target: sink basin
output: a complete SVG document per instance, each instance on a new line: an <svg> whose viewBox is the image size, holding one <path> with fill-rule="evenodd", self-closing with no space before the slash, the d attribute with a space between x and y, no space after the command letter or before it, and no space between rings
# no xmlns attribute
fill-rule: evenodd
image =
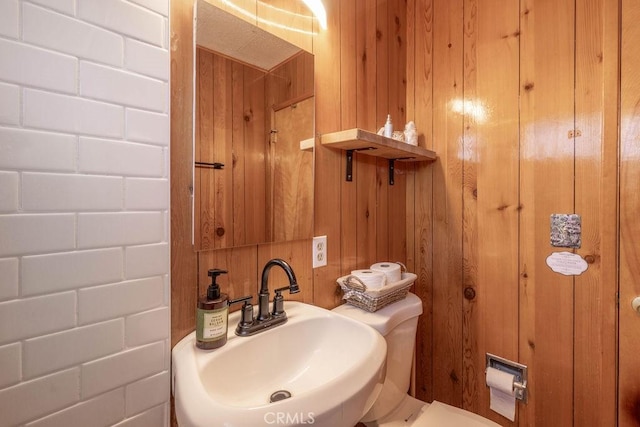
<svg viewBox="0 0 640 427"><path fill-rule="evenodd" d="M234 332L241 313L230 313L228 339L226 346L213 350L202 350L195 347L195 332L178 342L172 351L173 389L177 421L181 427L254 427L262 425L288 426L310 424L316 426L353 427L370 408L380 392L385 367L386 341L373 328L328 310L304 303L288 301L284 305L288 318L287 323L249 337L237 337Z"/></svg>

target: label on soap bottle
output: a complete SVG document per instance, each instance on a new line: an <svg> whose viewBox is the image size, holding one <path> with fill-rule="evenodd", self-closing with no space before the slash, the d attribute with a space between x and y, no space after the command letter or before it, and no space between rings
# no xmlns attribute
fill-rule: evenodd
<svg viewBox="0 0 640 427"><path fill-rule="evenodd" d="M216 310L208 310L198 309L197 318L196 338L200 341L212 341L224 336L227 334L228 311L228 307L224 307Z"/></svg>

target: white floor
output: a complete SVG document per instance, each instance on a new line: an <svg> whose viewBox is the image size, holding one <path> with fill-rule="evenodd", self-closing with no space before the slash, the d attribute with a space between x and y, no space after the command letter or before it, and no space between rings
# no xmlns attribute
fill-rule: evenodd
<svg viewBox="0 0 640 427"><path fill-rule="evenodd" d="M436 401L430 404L408 396L397 409L386 417L376 422L366 423L367 427L478 427L500 427L499 424L473 413Z"/></svg>

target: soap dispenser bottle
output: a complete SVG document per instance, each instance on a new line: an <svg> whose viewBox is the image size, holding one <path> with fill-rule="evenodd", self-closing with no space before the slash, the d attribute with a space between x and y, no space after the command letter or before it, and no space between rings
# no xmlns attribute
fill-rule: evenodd
<svg viewBox="0 0 640 427"><path fill-rule="evenodd" d="M218 275L227 274L227 271L218 269L210 269L207 274L211 277L211 283L208 288L206 296L200 298L198 302L196 324L196 347L203 349L214 349L222 346L227 342L228 319L228 295L220 292L220 288L217 282Z"/></svg>

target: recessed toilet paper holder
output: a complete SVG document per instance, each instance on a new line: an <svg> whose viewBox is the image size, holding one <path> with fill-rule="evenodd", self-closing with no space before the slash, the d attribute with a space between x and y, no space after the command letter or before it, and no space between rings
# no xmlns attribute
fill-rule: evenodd
<svg viewBox="0 0 640 427"><path fill-rule="evenodd" d="M527 366L521 364L486 352L486 367L489 368L489 367L514 375L514 381L513 386L515 398L527 404Z"/></svg>

